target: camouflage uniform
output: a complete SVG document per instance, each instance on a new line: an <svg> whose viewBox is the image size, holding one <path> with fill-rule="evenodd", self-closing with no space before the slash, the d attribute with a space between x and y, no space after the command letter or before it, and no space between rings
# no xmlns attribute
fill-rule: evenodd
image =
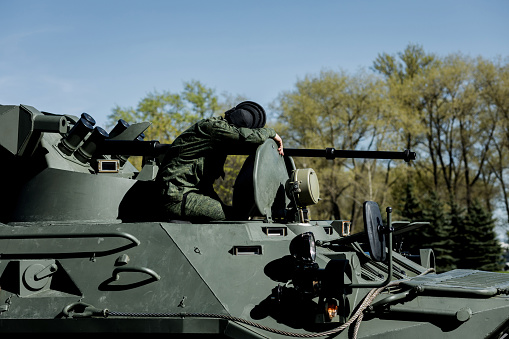
<svg viewBox="0 0 509 339"><path fill-rule="evenodd" d="M182 219L194 221L224 220L228 214L227 207L220 200L213 188L214 181L224 174L223 168L227 154L238 148L260 145L267 139L276 137L276 132L270 128L256 128L252 129L240 127L230 124L222 117L215 117L199 121L181 134L173 143L170 149L163 159L158 176L158 180L162 187L161 192L163 199L165 217L169 219Z"/></svg>

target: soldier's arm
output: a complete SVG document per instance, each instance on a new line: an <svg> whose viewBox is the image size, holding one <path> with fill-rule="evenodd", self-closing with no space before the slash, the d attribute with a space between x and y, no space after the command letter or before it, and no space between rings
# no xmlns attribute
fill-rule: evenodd
<svg viewBox="0 0 509 339"><path fill-rule="evenodd" d="M280 155L284 155L283 146L283 142L281 137L276 133L276 136L274 137L273 138L277 144L278 146L278 152Z"/></svg>
<svg viewBox="0 0 509 339"><path fill-rule="evenodd" d="M227 146L232 142L237 143L233 146L239 146L239 143L244 144L253 144L257 145L261 144L266 140L270 138L274 139L278 147L279 154L283 155L283 143L281 137L271 128L260 128L252 129L234 126L223 120L219 120L214 123L211 133L214 139L218 142Z"/></svg>
<svg viewBox="0 0 509 339"><path fill-rule="evenodd" d="M234 126L229 124L225 121L220 120L215 122L211 127L211 134L214 139L219 142L238 142L252 144L259 144L263 143L267 139L276 137L276 132L271 128L260 128L252 129Z"/></svg>

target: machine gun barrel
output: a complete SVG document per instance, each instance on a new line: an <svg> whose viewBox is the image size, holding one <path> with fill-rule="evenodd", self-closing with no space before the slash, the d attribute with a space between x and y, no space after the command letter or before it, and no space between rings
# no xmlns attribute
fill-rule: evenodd
<svg viewBox="0 0 509 339"><path fill-rule="evenodd" d="M349 150L337 150L333 148L319 149L307 149L285 148L284 151L285 155L297 157L323 157L327 159L344 158L358 158L381 159L401 159L407 162L416 159L416 153L409 150L408 149L402 152L384 151L371 151Z"/></svg>
<svg viewBox="0 0 509 339"><path fill-rule="evenodd" d="M337 150L335 148L317 149L308 149L286 148L284 150L285 155L297 157L323 157L327 159L344 158L358 158L381 159L400 159L408 162L416 159L416 153L406 150L402 152L384 151ZM98 147L97 153L105 155L147 156L158 156L167 152L172 144L162 144L157 141L138 141L116 140L104 140ZM254 150L245 149L232 153L237 154L249 155Z"/></svg>
<svg viewBox="0 0 509 339"><path fill-rule="evenodd" d="M104 140L98 147L97 153L105 155L114 155L137 156L157 156L166 153L171 146L171 144L162 144L158 141L142 141L134 140L136 141L122 140Z"/></svg>

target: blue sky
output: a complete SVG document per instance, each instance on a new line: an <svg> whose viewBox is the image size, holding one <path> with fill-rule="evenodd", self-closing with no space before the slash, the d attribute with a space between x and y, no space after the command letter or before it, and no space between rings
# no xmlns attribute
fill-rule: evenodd
<svg viewBox="0 0 509 339"><path fill-rule="evenodd" d="M450 1L444 0L408 1L303 1L297 0L215 1L209 0L166 1L92 0L85 1L29 0L0 0L0 104L28 104L44 111L77 115L88 111L104 128L107 116L115 105L134 107L149 92L167 90L173 92L182 91L184 81L197 80L221 93L241 95L265 105L274 100L282 91L291 90L299 78L328 69L355 72L362 68L369 68L379 53L397 54L410 43L421 44L425 50L442 56L458 52L474 57L509 57L509 1Z"/></svg>

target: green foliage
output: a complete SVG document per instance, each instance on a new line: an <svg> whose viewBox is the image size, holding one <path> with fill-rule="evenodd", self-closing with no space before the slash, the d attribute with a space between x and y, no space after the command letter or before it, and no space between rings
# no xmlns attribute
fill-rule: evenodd
<svg viewBox="0 0 509 339"><path fill-rule="evenodd" d="M437 58L432 54L427 54L424 50L422 46L414 44L409 44L403 52L398 53L398 57L389 55L386 53L379 54L373 64L373 69L377 71L388 78L397 78L401 83L408 79L411 79L420 74L421 74L433 66L437 63Z"/></svg>
<svg viewBox="0 0 509 339"><path fill-rule="evenodd" d="M214 188L220 197L222 201L228 205L231 205L232 203L233 192L235 181L245 160L248 156L240 155L229 155L226 160L224 168L225 176L216 180L214 184Z"/></svg>
<svg viewBox="0 0 509 339"><path fill-rule="evenodd" d="M413 221L417 221L422 220L423 212L420 203L417 199L415 192L414 186L412 182L408 182L406 186L405 192L405 196L403 208L401 212L401 216L407 220Z"/></svg>
<svg viewBox="0 0 509 339"><path fill-rule="evenodd" d="M475 197L483 199L484 218L490 221L494 200L501 197L509 217L509 206L506 180L508 167L507 152L508 136L506 127L508 120L508 90L507 63L487 61L481 58L474 60L457 53L441 58L424 52L421 46L410 45L396 56L382 54L374 61L373 69L384 77L391 106L394 108L392 126L396 137L391 139L396 146L401 144L418 152L420 158L413 163L415 170L409 178L420 190L418 201L423 205L423 218L432 221L432 227L417 231L409 235L412 245L417 238L422 245L432 247L436 252L438 269L445 270L455 266L475 268L494 269L488 265L477 263L472 246L491 246L489 242L481 244L478 236L472 237L470 231L466 230L473 216L480 212L473 202ZM414 220L408 209L415 204L414 197L400 193L396 196L407 196L406 204L401 205L403 215L407 215ZM438 209L446 212L445 221L441 212L436 215L428 215ZM493 254L488 260L495 263L497 254ZM486 228L493 230L494 224L487 223ZM449 197L446 203L442 203L441 197ZM495 243L494 251L499 249Z"/></svg>
<svg viewBox="0 0 509 339"><path fill-rule="evenodd" d="M423 213L421 204L415 194L414 184L408 180L402 192L397 194L395 201L398 207L397 212L402 220L412 222L423 221L422 219ZM394 238L400 249L406 252L417 252L421 248L422 234L422 229L423 228L408 232L400 236Z"/></svg>
<svg viewBox="0 0 509 339"><path fill-rule="evenodd" d="M193 81L189 82L185 82L183 91L179 93L172 93L168 91L150 93L138 103L136 110L131 107L123 108L117 105L113 110L112 114L107 117L112 125L119 119L123 119L130 123L148 121L153 123L145 133L147 140L158 140L162 143L170 143L183 131L193 123L201 119L221 113L217 97L214 90L207 88L198 81Z"/></svg>
<svg viewBox="0 0 509 339"><path fill-rule="evenodd" d="M475 200L469 209L463 223L458 226L458 230L456 236L456 244L461 244L464 246L458 246L458 251L456 251L458 268L466 268L493 271L497 271L501 269L500 259L501 261L502 250L498 242L494 231L495 221L490 213L486 209L482 207L478 200Z"/></svg>
<svg viewBox="0 0 509 339"><path fill-rule="evenodd" d="M457 259L454 252L454 243L453 239L454 233L454 228L448 222L446 213L444 209L444 205L435 191L431 193L425 200L426 207L423 212L423 220L430 222L430 226L423 229L422 232L424 238L421 244L421 248L432 248L436 258L436 266L437 272L442 272L457 268L456 267L456 263Z"/></svg>
<svg viewBox="0 0 509 339"><path fill-rule="evenodd" d="M198 81L192 81L184 83L184 90L182 96L190 105L191 115L200 119L206 118L212 116L220 111L220 107L217 96L215 94L215 90L207 88Z"/></svg>

